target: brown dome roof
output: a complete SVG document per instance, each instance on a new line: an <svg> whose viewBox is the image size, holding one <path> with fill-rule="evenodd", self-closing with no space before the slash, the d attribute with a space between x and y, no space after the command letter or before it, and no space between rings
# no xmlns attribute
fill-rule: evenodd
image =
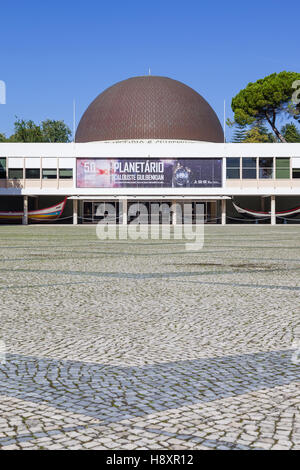
<svg viewBox="0 0 300 470"><path fill-rule="evenodd" d="M223 142L223 131L217 116L209 104L195 91L183 83L166 77L150 76L134 77L117 83L104 91L92 102L83 115L78 126L75 138L76 142L86 142L110 140L145 139L197 140L198 141Z"/></svg>

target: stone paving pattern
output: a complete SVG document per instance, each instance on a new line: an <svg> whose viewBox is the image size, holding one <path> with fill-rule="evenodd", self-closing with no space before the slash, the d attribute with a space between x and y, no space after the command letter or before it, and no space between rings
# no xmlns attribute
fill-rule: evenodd
<svg viewBox="0 0 300 470"><path fill-rule="evenodd" d="M299 340L300 246L300 227L288 225L275 226L206 226L205 245L199 252L187 252L182 241L98 241L94 226L50 226L0 227L0 277L1 305L0 339L6 343L6 363L0 365L0 449L300 449L299 364L295 359L295 341Z"/></svg>

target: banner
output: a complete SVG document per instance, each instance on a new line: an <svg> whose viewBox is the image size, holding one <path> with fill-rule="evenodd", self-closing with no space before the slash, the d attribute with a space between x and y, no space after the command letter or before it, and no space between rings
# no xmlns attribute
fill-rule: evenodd
<svg viewBox="0 0 300 470"><path fill-rule="evenodd" d="M84 188L155 188L160 187L164 188L189 187L222 187L222 159L210 158L184 159L177 159L155 158L147 159L129 158L113 159L91 158L77 158L77 188Z"/></svg>

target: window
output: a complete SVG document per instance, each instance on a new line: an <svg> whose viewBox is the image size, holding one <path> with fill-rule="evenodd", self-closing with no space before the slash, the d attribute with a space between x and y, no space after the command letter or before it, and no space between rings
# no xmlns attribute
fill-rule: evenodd
<svg viewBox="0 0 300 470"><path fill-rule="evenodd" d="M292 173L292 177L295 178L300 178L300 168L293 168Z"/></svg>
<svg viewBox="0 0 300 470"><path fill-rule="evenodd" d="M273 177L273 158L259 158L259 178L266 179L274 178Z"/></svg>
<svg viewBox="0 0 300 470"><path fill-rule="evenodd" d="M73 169L59 169L59 178L64 179L72 179L73 177Z"/></svg>
<svg viewBox="0 0 300 470"><path fill-rule="evenodd" d="M276 158L276 178L279 179L284 179L282 178L289 179L290 177L290 158Z"/></svg>
<svg viewBox="0 0 300 470"><path fill-rule="evenodd" d="M0 158L0 179L5 179L6 177L6 158Z"/></svg>
<svg viewBox="0 0 300 470"><path fill-rule="evenodd" d="M226 169L228 179L239 179L240 177L240 158L228 158L226 159L226 163L227 171Z"/></svg>
<svg viewBox="0 0 300 470"><path fill-rule="evenodd" d="M8 178L11 179L23 179L23 168L18 168L20 169L14 168L12 168L8 170Z"/></svg>
<svg viewBox="0 0 300 470"><path fill-rule="evenodd" d="M43 169L42 172L42 178L45 179L56 179L57 177L57 169Z"/></svg>
<svg viewBox="0 0 300 470"><path fill-rule="evenodd" d="M242 161L242 175L243 179L256 179L257 175L256 166L256 159L255 157L253 158L243 158Z"/></svg>
<svg viewBox="0 0 300 470"><path fill-rule="evenodd" d="M26 179L39 179L40 177L40 170L39 168L37 169L26 169Z"/></svg>

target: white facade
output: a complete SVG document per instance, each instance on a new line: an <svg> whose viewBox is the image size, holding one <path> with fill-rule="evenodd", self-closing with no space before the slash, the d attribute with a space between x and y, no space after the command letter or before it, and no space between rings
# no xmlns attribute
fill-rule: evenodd
<svg viewBox="0 0 300 470"><path fill-rule="evenodd" d="M300 144L267 143L261 144L212 143L184 141L176 141L149 140L145 141L109 141L105 142L53 144L37 143L0 143L0 158L6 158L6 178L0 179L0 196L19 195L28 196L51 195L55 196L63 195L85 197L122 197L163 196L167 198L198 197L249 195L271 195L300 196L300 178L293 178L293 169L300 169ZM222 187L218 188L89 188L76 188L76 162L77 158L201 158L223 158L223 170ZM242 159L252 157L274 159L274 170L276 165L276 158L290 158L290 173L289 178L277 179L275 170L272 177L267 179L259 179L259 171L254 179L244 179L241 173L239 178L226 179L226 159L234 157ZM16 180L9 178L9 169L24 169L24 177L26 169L40 169L40 179L21 178L16 185ZM42 179L42 169L57 169L57 179ZM59 169L73 169L73 178L69 179L59 178Z"/></svg>

